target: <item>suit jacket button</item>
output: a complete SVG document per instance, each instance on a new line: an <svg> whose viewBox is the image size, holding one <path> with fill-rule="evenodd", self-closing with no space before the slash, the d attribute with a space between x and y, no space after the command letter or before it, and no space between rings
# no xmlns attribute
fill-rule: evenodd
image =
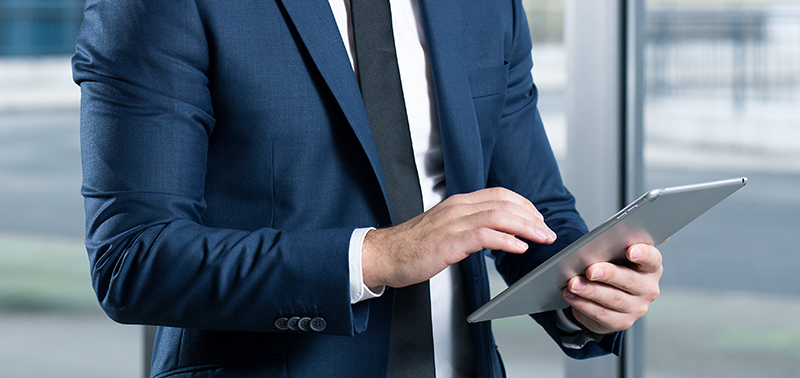
<svg viewBox="0 0 800 378"><path fill-rule="evenodd" d="M299 329L306 332L311 331L310 324L312 319L309 317L304 317L299 320L298 325Z"/></svg>
<svg viewBox="0 0 800 378"><path fill-rule="evenodd" d="M276 328L282 331L285 331L289 329L288 323L288 319L285 317L280 317L274 323Z"/></svg>
<svg viewBox="0 0 800 378"><path fill-rule="evenodd" d="M289 318L288 322L288 326L290 330L296 331L299 330L298 323L300 319L300 317L295 317L297 316Z"/></svg>
<svg viewBox="0 0 800 378"><path fill-rule="evenodd" d="M326 321L321 317L316 317L311 320L310 326L311 330L312 330L316 332L322 332L326 327Z"/></svg>

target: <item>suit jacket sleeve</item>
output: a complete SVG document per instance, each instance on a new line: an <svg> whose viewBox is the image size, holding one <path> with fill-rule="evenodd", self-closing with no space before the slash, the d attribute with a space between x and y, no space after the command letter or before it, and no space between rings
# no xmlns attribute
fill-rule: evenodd
<svg viewBox="0 0 800 378"><path fill-rule="evenodd" d="M273 323L278 316L321 316L328 322L324 333L349 335L364 329L368 304L350 306L348 279L348 242L353 228L338 228L286 231L266 227L250 230L205 226L204 222L207 155L216 124L209 88L209 43L202 17L192 1L89 1L73 64L75 81L81 86L81 142L86 220L86 244L91 266L92 283L102 307L114 321L126 323L151 324L215 330L254 331L277 331ZM249 180L249 177L234 177L229 180Z"/></svg>
<svg viewBox="0 0 800 378"><path fill-rule="evenodd" d="M509 67L505 106L492 156L488 181L489 186L501 186L511 189L532 201L543 215L548 226L558 234L558 240L550 245L531 244L530 250L521 256L494 251L496 267L510 285L559 251L589 231L575 208L575 199L564 186L537 108L538 92L532 80L531 42L526 18L519 2L515 1L517 7L513 22L514 30L506 58ZM608 336L600 343L591 342L581 349L568 349L561 343L554 312L532 315L562 348L567 355L577 358L585 358L613 352L620 354L622 332Z"/></svg>

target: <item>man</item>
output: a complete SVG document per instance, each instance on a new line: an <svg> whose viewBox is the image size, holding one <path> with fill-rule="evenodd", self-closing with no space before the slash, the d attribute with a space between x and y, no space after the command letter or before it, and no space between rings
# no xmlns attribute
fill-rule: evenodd
<svg viewBox="0 0 800 378"><path fill-rule="evenodd" d="M488 323L467 325L463 317L490 299L483 250L493 249L498 270L511 283L587 231L568 191L564 188L536 109L537 93L530 76L531 46L524 12L519 1L391 1L391 12L399 69L422 200L426 212L401 223L391 199L386 166L369 120L359 59L355 59L348 1L122 1L90 0L73 62L74 76L82 91L82 148L87 229L86 239L95 291L107 314L118 322L159 325L154 351L153 376L197 376L380 377L392 372L391 362L405 366L419 361L390 358L400 291L430 279L436 376L502 377L503 372ZM533 316L570 356L581 358L619 351L621 332L644 314L657 293L661 267L658 249L638 244L628 251L632 269L602 263L589 268L586 277L573 277L564 295L572 308Z"/></svg>

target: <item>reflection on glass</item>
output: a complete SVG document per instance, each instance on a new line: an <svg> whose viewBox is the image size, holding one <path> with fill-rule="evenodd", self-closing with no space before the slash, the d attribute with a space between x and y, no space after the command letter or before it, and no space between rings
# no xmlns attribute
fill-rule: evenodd
<svg viewBox="0 0 800 378"><path fill-rule="evenodd" d="M661 298L653 304L646 322L646 377L797 377L797 362L800 357L800 287L796 272L800 261L793 235L800 229L800 65L800 1L647 1L645 132L646 187L659 187L740 176L751 178L746 187L684 229L661 247L665 267Z"/></svg>

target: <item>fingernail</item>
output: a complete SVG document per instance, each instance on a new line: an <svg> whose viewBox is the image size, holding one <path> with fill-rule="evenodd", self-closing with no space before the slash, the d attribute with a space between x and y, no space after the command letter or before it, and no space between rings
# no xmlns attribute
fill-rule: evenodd
<svg viewBox="0 0 800 378"><path fill-rule="evenodd" d="M579 279L575 279L570 286L570 290L574 293L580 292L584 290L587 286Z"/></svg>
<svg viewBox="0 0 800 378"><path fill-rule="evenodd" d="M543 228L537 226L535 231L537 235L541 238L546 240L550 240L551 237L549 232Z"/></svg>
<svg viewBox="0 0 800 378"><path fill-rule="evenodd" d="M630 260L633 262L635 262L641 257L642 253L639 247L635 247L631 249L630 256Z"/></svg>
<svg viewBox="0 0 800 378"><path fill-rule="evenodd" d="M516 243L518 247L519 248L523 250L527 250L529 247L529 245L525 242L521 240L517 239Z"/></svg>
<svg viewBox="0 0 800 378"><path fill-rule="evenodd" d="M599 268L594 270L593 271L590 278L590 279L594 281L601 279L603 276L604 272L602 268Z"/></svg>

